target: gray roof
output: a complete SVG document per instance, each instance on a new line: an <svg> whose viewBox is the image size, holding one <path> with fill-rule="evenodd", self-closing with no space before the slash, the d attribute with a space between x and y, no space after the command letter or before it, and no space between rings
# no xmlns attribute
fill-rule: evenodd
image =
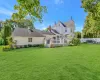
<svg viewBox="0 0 100 80"><path fill-rule="evenodd" d="M73 20L70 20L70 21L63 23L67 26L65 27L71 27L75 26L75 24Z"/></svg>
<svg viewBox="0 0 100 80"><path fill-rule="evenodd" d="M26 28L15 28L15 29L12 34L12 36L16 36L27 37L45 37L43 35L38 32L34 30L30 30Z"/></svg>
<svg viewBox="0 0 100 80"><path fill-rule="evenodd" d="M59 23L63 25L63 27L74 27L75 25L74 21L73 20L69 20L69 21L64 23L60 21L58 23L53 26L54 27L58 26L59 24Z"/></svg>
<svg viewBox="0 0 100 80"><path fill-rule="evenodd" d="M54 29L51 29L54 33L59 34L59 32Z"/></svg>
<svg viewBox="0 0 100 80"><path fill-rule="evenodd" d="M54 33L50 32L46 31L48 32L44 31L40 31L42 32L42 34L52 35L56 35Z"/></svg>
<svg viewBox="0 0 100 80"><path fill-rule="evenodd" d="M48 31L44 31L43 29L43 31L36 29L35 30L42 34L51 35L56 35L53 33Z"/></svg>
<svg viewBox="0 0 100 80"><path fill-rule="evenodd" d="M60 20L60 23L64 26L62 27L66 27L66 25L62 22Z"/></svg>
<svg viewBox="0 0 100 80"><path fill-rule="evenodd" d="M53 26L54 27L56 27L60 25L58 24L62 24L64 28L65 27L67 26L62 22L60 20L58 23Z"/></svg>

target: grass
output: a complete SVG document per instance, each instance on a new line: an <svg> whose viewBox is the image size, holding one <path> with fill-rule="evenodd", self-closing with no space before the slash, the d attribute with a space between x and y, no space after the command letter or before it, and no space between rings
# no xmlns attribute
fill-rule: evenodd
<svg viewBox="0 0 100 80"><path fill-rule="evenodd" d="M52 48L33 48L21 49L8 52L4 52L0 51L0 80L100 80L100 45L92 45L87 44L83 45L74 47L70 47Z"/></svg>

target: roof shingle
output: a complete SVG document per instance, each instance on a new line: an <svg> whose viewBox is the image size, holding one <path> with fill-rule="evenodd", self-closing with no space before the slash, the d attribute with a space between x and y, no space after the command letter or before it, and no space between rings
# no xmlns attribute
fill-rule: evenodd
<svg viewBox="0 0 100 80"><path fill-rule="evenodd" d="M27 37L45 37L43 35L38 32L34 30L30 30L26 28L15 28L14 33L13 31L12 36L16 36Z"/></svg>

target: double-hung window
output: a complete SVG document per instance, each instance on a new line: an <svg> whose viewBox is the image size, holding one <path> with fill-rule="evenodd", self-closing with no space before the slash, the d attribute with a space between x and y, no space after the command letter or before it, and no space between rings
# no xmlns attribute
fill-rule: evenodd
<svg viewBox="0 0 100 80"><path fill-rule="evenodd" d="M28 42L32 42L32 38L28 38Z"/></svg>

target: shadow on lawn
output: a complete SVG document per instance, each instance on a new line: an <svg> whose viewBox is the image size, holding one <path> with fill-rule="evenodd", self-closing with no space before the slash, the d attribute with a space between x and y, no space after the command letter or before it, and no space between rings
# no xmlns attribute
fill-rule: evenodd
<svg viewBox="0 0 100 80"><path fill-rule="evenodd" d="M87 68L81 65L77 64L72 66L67 66L63 67L63 72L59 74L59 80L100 80L100 72L94 72ZM66 74L67 74L67 75L66 76Z"/></svg>

